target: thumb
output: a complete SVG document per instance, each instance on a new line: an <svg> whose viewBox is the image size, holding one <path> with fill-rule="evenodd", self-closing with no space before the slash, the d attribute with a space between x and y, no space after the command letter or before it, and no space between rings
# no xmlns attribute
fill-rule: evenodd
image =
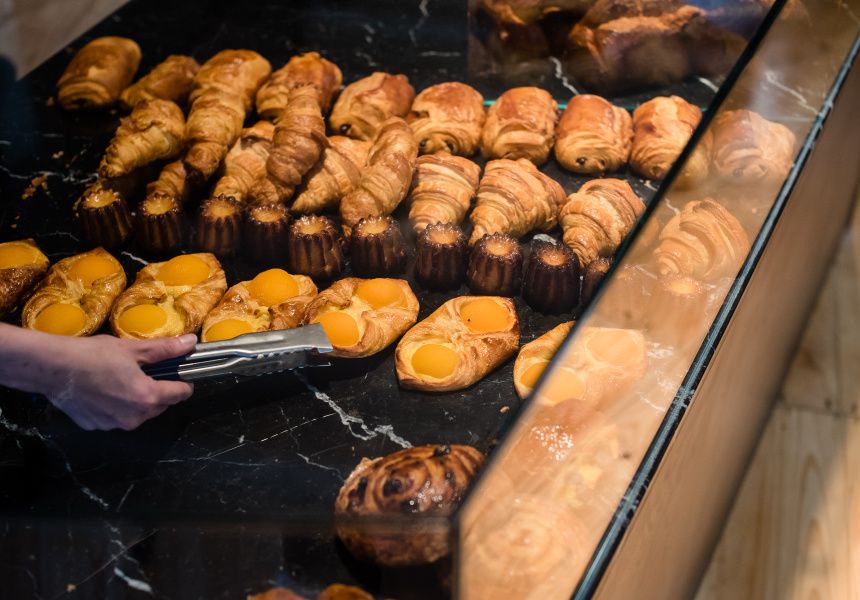
<svg viewBox="0 0 860 600"><path fill-rule="evenodd" d="M193 350L197 342L197 337L193 334L188 334L176 337L155 338L148 340L140 340L135 343L135 349L139 364L145 364L153 363L187 354Z"/></svg>

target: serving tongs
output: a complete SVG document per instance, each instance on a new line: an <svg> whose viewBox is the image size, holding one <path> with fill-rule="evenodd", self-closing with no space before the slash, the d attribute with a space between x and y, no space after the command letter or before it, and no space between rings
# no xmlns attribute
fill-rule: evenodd
<svg viewBox="0 0 860 600"><path fill-rule="evenodd" d="M316 323L298 328L245 334L226 340L198 343L193 351L185 356L143 366L144 373L156 379L177 379L185 381L196 381L230 375L259 375L308 366L324 366L330 364L320 354L331 352L333 348L320 324Z"/></svg>

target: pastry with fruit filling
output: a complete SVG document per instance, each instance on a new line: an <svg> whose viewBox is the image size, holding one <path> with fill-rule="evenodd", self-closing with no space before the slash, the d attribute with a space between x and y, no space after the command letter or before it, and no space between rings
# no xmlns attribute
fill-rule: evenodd
<svg viewBox="0 0 860 600"><path fill-rule="evenodd" d="M317 295L317 287L309 277L298 275L292 275L281 269L274 268L261 273L249 281L243 281L231 287L218 304L208 315L203 323L201 331L201 341L205 342L229 339L247 333L295 328L301 325L307 305Z"/></svg>
<svg viewBox="0 0 860 600"><path fill-rule="evenodd" d="M117 259L100 247L90 251L63 259L52 266L48 273L22 310L22 326L29 329L70 336L87 336L96 333L103 324L116 300L126 286L125 272Z"/></svg>
<svg viewBox="0 0 860 600"><path fill-rule="evenodd" d="M139 271L134 283L118 298L111 313L110 321L114 333L119 337L141 339L175 336L198 331L207 315L217 304L227 289L225 274L215 256L209 253L198 253L178 256L164 262L151 263Z"/></svg>
<svg viewBox="0 0 860 600"><path fill-rule="evenodd" d="M410 329L398 344L395 353L395 366L400 385L405 388L429 391L451 391L465 388L477 382L503 363L515 353L519 346L520 323L512 299L489 296L464 296L449 300L427 318Z"/></svg>
<svg viewBox="0 0 860 600"><path fill-rule="evenodd" d="M13 312L29 295L47 273L50 262L33 239L18 240L0 243L0 319L4 318Z"/></svg>
<svg viewBox="0 0 860 600"><path fill-rule="evenodd" d="M559 348L572 329L575 322L570 321L561 324L531 342L524 345L519 351L515 362L513 375L515 387L519 396L524 399L530 394Z"/></svg>

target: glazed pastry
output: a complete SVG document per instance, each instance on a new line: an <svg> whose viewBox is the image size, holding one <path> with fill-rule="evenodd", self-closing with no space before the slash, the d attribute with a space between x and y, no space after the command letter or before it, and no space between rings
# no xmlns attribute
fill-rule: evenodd
<svg viewBox="0 0 860 600"><path fill-rule="evenodd" d="M363 458L346 480L339 493L335 503L335 514L340 519L336 527L338 535L353 555L362 560L388 566L402 566L432 563L451 552L449 531L437 528L394 531L374 529L371 523L362 526L362 517L431 516L443 517L452 514L462 501L471 484L484 462L484 454L469 446L444 444L406 448L383 457L371 459Z"/></svg>
<svg viewBox="0 0 860 600"><path fill-rule="evenodd" d="M119 296L111 312L110 321L114 333L121 338L146 339L158 337L168 337L198 332L206 316L217 304L227 289L224 272L214 255L207 253L178 255L166 262L151 263L138 272L134 283Z"/></svg>
<svg viewBox="0 0 860 600"><path fill-rule="evenodd" d="M223 195L216 198L209 198L202 203L197 212L195 232L196 246L200 251L214 254L220 257L232 257L239 251L243 221L243 208L240 202L232 197Z"/></svg>
<svg viewBox="0 0 860 600"><path fill-rule="evenodd" d="M381 351L395 341L416 322L419 304L417 299L406 281L397 279L362 279L350 277L337 281L329 288L322 292L308 305L304 324L321 323L334 349L330 356L353 358L366 357Z"/></svg>
<svg viewBox="0 0 860 600"><path fill-rule="evenodd" d="M323 114L327 114L334 97L340 89L342 81L341 71L335 64L323 58L315 51L291 57L287 64L273 73L256 94L256 110L260 117L277 123L287 105L290 91L295 87L308 84L315 87L319 96L319 103Z"/></svg>
<svg viewBox="0 0 860 600"><path fill-rule="evenodd" d="M369 76L347 85L341 93L332 110L329 120L331 128L334 133L362 140L373 140L383 122L393 116L405 117L411 108L415 93L406 76L376 72Z"/></svg>
<svg viewBox="0 0 860 600"><path fill-rule="evenodd" d="M389 277L399 274L405 269L406 263L405 243L398 222L389 216L383 217L376 216L363 218L353 227L350 239L351 264L358 275L365 277Z"/></svg>
<svg viewBox="0 0 860 600"><path fill-rule="evenodd" d="M366 168L356 188L342 199L340 206L340 214L343 224L345 235L349 235L352 228L360 219L369 216L386 216L391 214L408 193L411 184L417 157L417 148L408 125L401 117L392 117L380 125L369 154Z"/></svg>
<svg viewBox="0 0 860 600"><path fill-rule="evenodd" d="M473 229L469 245L474 245L484 234L503 233L519 239L533 230L550 231L557 223L558 213L566 199L563 188L556 181L540 172L532 163L525 159L513 160L500 159L487 163L477 191L477 203L470 216Z"/></svg>
<svg viewBox="0 0 860 600"><path fill-rule="evenodd" d="M326 217L315 215L306 215L290 223L287 239L286 253L288 257L289 269L292 273L298 273L310 276L315 279L329 279L339 274L345 266L345 260L339 235L332 221Z"/></svg>
<svg viewBox="0 0 860 600"><path fill-rule="evenodd" d="M459 390L471 386L497 368L515 353L519 346L520 323L513 302L510 298L484 296L461 296L448 301L430 315L407 332L398 344L395 353L395 366L400 385L405 388L439 392Z"/></svg>
<svg viewBox="0 0 860 600"><path fill-rule="evenodd" d="M7 317L25 300L45 275L48 270L50 262L33 239L24 239L0 243L0 319Z"/></svg>
<svg viewBox="0 0 860 600"><path fill-rule="evenodd" d="M184 213L181 205L176 197L160 193L155 193L146 197L138 206L136 213L136 225L138 233L138 241L147 251L156 254L174 254L181 249L184 237L185 225Z"/></svg>
<svg viewBox="0 0 860 600"><path fill-rule="evenodd" d="M100 246L107 248L116 248L124 244L131 236L133 232L130 210L124 198L119 192L103 187L97 181L81 198L77 208L78 216L83 236L89 245Z"/></svg>
<svg viewBox="0 0 860 600"><path fill-rule="evenodd" d="M416 257L414 267L414 274L417 282L423 287L440 290L458 289L465 279L468 262L468 247L465 235L459 226L448 223L438 223L434 225L428 225L418 236L416 243Z"/></svg>
<svg viewBox="0 0 860 600"><path fill-rule="evenodd" d="M524 345L519 351L514 365L513 378L516 390L520 398L524 399L528 397L564 340L567 338L575 322L570 321L561 324L531 342Z"/></svg>
<svg viewBox="0 0 860 600"><path fill-rule="evenodd" d="M626 181L615 179L599 179L586 182L577 192L570 195L559 213L559 219L564 232L563 241L579 258L582 268L586 270L590 263L601 257L612 257L645 210L645 206Z"/></svg>
<svg viewBox="0 0 860 600"><path fill-rule="evenodd" d="M409 204L409 219L416 233L420 233L426 226L437 223L450 223L458 225L464 220L477 189L480 175L480 167L467 158L453 155L447 152L437 152L419 157L416 162L416 166L407 200Z"/></svg>
<svg viewBox="0 0 860 600"><path fill-rule="evenodd" d="M287 254L289 229L289 216L284 205L277 204L273 205L253 206L247 208L245 216L245 224L243 234L245 254L252 261L264 263L284 263Z"/></svg>
<svg viewBox="0 0 860 600"><path fill-rule="evenodd" d="M57 98L61 107L67 110L99 110L111 108L117 101L121 93L131 82L137 70L141 57L141 50L137 43L130 39L121 37L103 37L92 40L78 51L64 71L57 85Z"/></svg>
<svg viewBox="0 0 860 600"><path fill-rule="evenodd" d="M424 89L414 99L407 120L414 133L414 138L421 154L430 154L441 151L464 157L472 156L477 149L486 115L483 96L471 86L458 82L446 82Z"/></svg>
<svg viewBox="0 0 860 600"><path fill-rule="evenodd" d="M354 586L350 586L339 584L331 584L317 596L316 600L374 600L373 596Z"/></svg>
<svg viewBox="0 0 860 600"><path fill-rule="evenodd" d="M694 201L687 204L684 209L670 220L660 234L658 246L654 252L660 274L677 273L707 282L723 277L734 277L750 251L750 244L744 229L731 213L718 203L709 198L702 201Z"/></svg>
<svg viewBox="0 0 860 600"><path fill-rule="evenodd" d="M581 300L585 303L590 302L593 297L602 284L607 273L612 265L613 261L612 257L602 257L591 262L585 270L582 281Z"/></svg>
<svg viewBox="0 0 860 600"><path fill-rule="evenodd" d="M296 328L301 325L307 305L317 295L317 287L309 277L298 275L292 275L281 269L270 269L259 274L251 280L241 282L231 287L213 310L206 316L201 329L201 341L205 342L229 339L246 333Z"/></svg>
<svg viewBox="0 0 860 600"><path fill-rule="evenodd" d="M182 148L185 120L182 111L173 101L155 99L137 104L130 115L121 119L121 123L104 155L99 168L99 175L104 178L114 178L127 175L137 168L161 159L168 159L176 157Z"/></svg>
<svg viewBox="0 0 860 600"><path fill-rule="evenodd" d="M34 293L22 309L22 327L30 329L70 336L88 336L97 332L102 326L117 298L126 287L126 276L121 264L111 255L100 247L90 251L63 259L53 265Z"/></svg>
<svg viewBox="0 0 860 600"><path fill-rule="evenodd" d="M471 294L479 295L500 296L513 297L518 296L522 287L524 256L522 247L516 239L506 235L497 233L492 235L486 234L476 243L471 252L466 276Z"/></svg>
<svg viewBox="0 0 860 600"><path fill-rule="evenodd" d="M526 159L537 165L543 164L547 159L555 141L555 130L559 115L558 104L547 91L534 87L520 87L505 91L488 110L486 120L482 129L480 145L482 154L486 159Z"/></svg>
<svg viewBox="0 0 860 600"><path fill-rule="evenodd" d="M646 178L659 179L665 176L686 145L701 119L701 110L678 96L657 97L639 106L633 113L633 128L634 132L630 157L630 165L637 172Z"/></svg>
<svg viewBox="0 0 860 600"><path fill-rule="evenodd" d="M341 199L354 190L360 180L372 142L352 139L344 136L329 136L327 145L318 161L307 173L301 184L297 187L290 210L295 214L306 214L319 213L338 208Z"/></svg>
<svg viewBox="0 0 860 600"><path fill-rule="evenodd" d="M766 120L757 113L746 110L724 111L715 120L711 129L714 135L713 166L722 178L732 183L744 185L756 184L777 186L784 181L793 163L796 139L793 133L783 125Z"/></svg>
<svg viewBox="0 0 860 600"><path fill-rule="evenodd" d="M523 279L522 295L527 304L536 311L549 314L560 314L570 312L580 303L580 267L578 259L570 249L563 245L546 242L537 242L532 245L532 250Z"/></svg>
<svg viewBox="0 0 860 600"><path fill-rule="evenodd" d="M138 103L155 99L169 100L181 106L185 106L192 88L194 79L201 66L191 56L171 55L147 74L131 85L124 89L119 99L121 107L127 110L133 109Z"/></svg>
<svg viewBox="0 0 860 600"><path fill-rule="evenodd" d="M253 184L267 175L266 162L270 154L275 128L269 121L259 121L254 125L244 129L225 157L222 166L221 174L211 192L212 197L223 195L233 197L240 202L244 203Z"/></svg>
<svg viewBox="0 0 860 600"><path fill-rule="evenodd" d="M190 197L192 191L192 187L187 177L187 173L183 160L178 160L164 166L156 180L149 183L146 187L146 196L150 197L157 194L161 194L173 198L175 198L180 207L185 205Z"/></svg>
<svg viewBox="0 0 860 600"><path fill-rule="evenodd" d="M565 168L574 172L597 175L618 170L627 163L630 154L633 132L632 119L627 110L617 106L598 96L586 95L572 96L560 118L556 131L558 137L553 151L559 163Z"/></svg>

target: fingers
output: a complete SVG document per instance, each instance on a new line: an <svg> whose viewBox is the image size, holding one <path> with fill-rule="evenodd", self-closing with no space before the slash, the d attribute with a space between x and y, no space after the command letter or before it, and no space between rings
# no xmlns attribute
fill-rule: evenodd
<svg viewBox="0 0 860 600"><path fill-rule="evenodd" d="M188 334L177 337L157 338L149 340L126 340L137 355L139 364L147 364L169 359L187 354L193 350L197 342L197 337L193 334Z"/></svg>

